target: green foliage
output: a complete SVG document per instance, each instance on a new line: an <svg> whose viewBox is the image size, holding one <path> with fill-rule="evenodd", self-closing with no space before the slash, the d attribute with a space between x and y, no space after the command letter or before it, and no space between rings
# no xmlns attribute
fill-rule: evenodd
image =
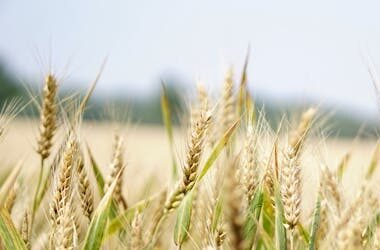
<svg viewBox="0 0 380 250"><path fill-rule="evenodd" d="M106 193L103 197L98 206L95 212L88 229L87 232L84 243L83 250L93 250L100 249L103 239L103 235L104 235L108 219L110 215L110 211L112 200L112 196L118 179L120 176L119 174L118 176L111 185Z"/></svg>
<svg viewBox="0 0 380 250"><path fill-rule="evenodd" d="M188 237L189 236L189 232L191 220L192 212L193 199L193 195L194 191L191 191L186 195L179 208L178 209L177 217L174 229L174 240L175 244L181 246Z"/></svg>
<svg viewBox="0 0 380 250"><path fill-rule="evenodd" d="M203 167L198 178L197 177L197 181L199 181L203 178L214 163L218 157L219 155L227 144L235 131L239 124L239 121L236 121L225 133L218 142L213 149L211 153Z"/></svg>
<svg viewBox="0 0 380 250"><path fill-rule="evenodd" d="M95 159L89 146L87 144L87 149L91 164L92 169L95 176L96 181L100 195L103 196L104 194L104 189L105 181L103 175L100 170L98 165Z"/></svg>
<svg viewBox="0 0 380 250"><path fill-rule="evenodd" d="M172 121L170 104L168 92L164 84L162 85L161 104L162 118L164 125L166 129L169 142L172 161L172 176L174 180L178 177L178 172L175 154L175 148L173 134Z"/></svg>
<svg viewBox="0 0 380 250"><path fill-rule="evenodd" d="M247 217L244 226L244 234L246 243L250 250L252 247L256 236L257 226L258 226L261 213L264 201L264 195L262 190L260 186L256 191L252 200L249 205L248 210Z"/></svg>
<svg viewBox="0 0 380 250"><path fill-rule="evenodd" d="M9 214L5 209L1 209L0 212L0 236L5 247L5 249L20 250L25 250L27 249L23 240L22 240L20 235L15 227L11 218Z"/></svg>
<svg viewBox="0 0 380 250"><path fill-rule="evenodd" d="M276 234L275 232L276 238L276 245L277 249L284 250L288 249L287 248L287 241L286 230L284 225L285 223L283 206L280 195L280 192L278 188L276 188L275 197L275 208L276 206L275 213L275 226Z"/></svg>
<svg viewBox="0 0 380 250"><path fill-rule="evenodd" d="M320 222L320 217L321 203L321 199L322 198L318 197L314 211L312 224L311 227L310 237L309 244L309 250L313 250L316 249L316 240L317 232L319 228Z"/></svg>
<svg viewBox="0 0 380 250"><path fill-rule="evenodd" d="M118 216L112 219L108 225L107 230L107 237L109 237L116 233L120 230L127 227L131 222L136 212L137 211L141 212L144 208L146 208L151 201L154 197L151 197L153 198L143 200L137 203L133 206L122 212L118 214Z"/></svg>

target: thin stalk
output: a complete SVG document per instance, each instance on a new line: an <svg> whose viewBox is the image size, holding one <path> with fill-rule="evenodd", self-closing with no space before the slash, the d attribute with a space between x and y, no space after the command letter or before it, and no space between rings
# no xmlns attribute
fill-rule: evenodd
<svg viewBox="0 0 380 250"><path fill-rule="evenodd" d="M163 213L154 225L153 228L153 239L155 238L158 232L160 226L163 222L167 216L168 215L164 213L164 215Z"/></svg>
<svg viewBox="0 0 380 250"><path fill-rule="evenodd" d="M32 215L31 218L31 229L34 221L34 220L37 207L37 199L41 186L43 176L44 164L44 160L41 156L41 166L40 168L38 181L36 190L33 201Z"/></svg>
<svg viewBox="0 0 380 250"><path fill-rule="evenodd" d="M294 250L294 229L293 229L291 230L290 231L290 250Z"/></svg>

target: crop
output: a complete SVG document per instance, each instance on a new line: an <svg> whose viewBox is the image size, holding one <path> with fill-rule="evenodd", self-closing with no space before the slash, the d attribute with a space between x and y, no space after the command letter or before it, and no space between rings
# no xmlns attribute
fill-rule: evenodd
<svg viewBox="0 0 380 250"><path fill-rule="evenodd" d="M92 151L97 145L87 143L82 134L82 115L96 84L97 79L84 97L76 96L67 97L65 101L70 103L70 108L66 107L58 96L60 84L54 74L47 75L41 95L39 129L36 133L35 154L39 155L40 163L19 162L2 178L0 192L0 228L1 248L6 249L174 249L291 249L380 249L378 226L380 222L379 199L375 178L379 159L380 145L377 145L372 158L368 160L367 172L356 195L353 199L346 194L342 183L351 154L347 154L336 168L326 165L322 160L312 176L321 184L314 190L305 190L303 170L305 165L304 152L310 141L318 136L318 123L321 114L313 107L306 110L292 123L279 116L280 125L273 129L266 123L264 110L258 110L247 86L246 61L239 84L235 82L232 69L227 72L220 96L214 100L200 82L197 87L198 96L191 104L187 114L183 114L187 140L182 159L175 154L180 150L172 122L173 115L164 84L161 99L163 120L168 138L172 165L156 171L171 171L171 183L161 183L137 202L131 203L127 194L138 190L126 190L124 183L130 181L125 176L130 164L125 154L127 137L118 131L108 131L114 138L112 153L106 170L100 167ZM20 99L6 104L0 110L0 137L6 136L7 128L22 108ZM34 170L36 178L23 185L23 168L34 164L40 166ZM142 171L133 178L140 178L148 187L152 180ZM305 196L314 202L311 209L307 209L304 203ZM31 199L16 199L22 192L27 194ZM23 211L15 211L15 203L22 203ZM62 138L55 136L58 130L64 131Z"/></svg>

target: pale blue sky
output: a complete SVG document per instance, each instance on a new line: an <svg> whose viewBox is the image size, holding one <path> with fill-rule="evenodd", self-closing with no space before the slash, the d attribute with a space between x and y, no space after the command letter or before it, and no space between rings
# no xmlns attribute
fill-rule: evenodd
<svg viewBox="0 0 380 250"><path fill-rule="evenodd" d="M48 68L50 54L55 70L72 82L87 84L91 81L105 56L109 58L98 92L126 91L140 93L152 89L165 72L175 71L189 83L199 78L212 88L216 88L223 78L223 72L231 65L235 65L236 73L240 72L247 45L251 44L252 51L249 69L250 84L254 90L277 97L290 97L296 100L315 99L322 103L334 104L358 111L373 114L377 111L376 97L362 55L370 52L380 73L380 1L339 1L329 0L307 1L287 1L175 0L136 1L64 0L57 1L45 0L2 0L0 4L0 57L5 58L21 79L39 79ZM67 63L68 69L64 70Z"/></svg>

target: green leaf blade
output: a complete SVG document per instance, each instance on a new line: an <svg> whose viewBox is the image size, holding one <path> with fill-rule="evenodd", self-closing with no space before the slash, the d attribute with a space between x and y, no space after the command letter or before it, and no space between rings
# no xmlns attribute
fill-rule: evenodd
<svg viewBox="0 0 380 250"><path fill-rule="evenodd" d="M222 215L222 211L223 199L222 201L221 197L218 197L214 210L213 214L212 223L212 232L215 233L220 222Z"/></svg>
<svg viewBox="0 0 380 250"><path fill-rule="evenodd" d="M282 250L286 250L287 248L287 243L286 230L284 224L284 214L283 205L281 200L280 193L277 186L275 193L275 208L276 206L275 213L275 222L276 242L276 248Z"/></svg>
<svg viewBox="0 0 380 250"><path fill-rule="evenodd" d="M263 207L264 200L264 196L263 192L261 188L258 188L255 193L253 198L249 205L246 220L244 226L244 236L250 250L252 248L255 238L257 230L258 222L260 219L261 212Z"/></svg>
<svg viewBox="0 0 380 250"><path fill-rule="evenodd" d="M22 250L26 250L27 249L25 244L20 235L15 227L9 214L5 209L1 209L0 214L0 235L5 248L6 249Z"/></svg>
<svg viewBox="0 0 380 250"><path fill-rule="evenodd" d="M162 117L167 134L169 143L171 156L172 160L172 176L175 180L178 176L178 169L176 161L174 146L173 132L171 114L170 104L168 96L167 91L164 84L162 84L161 104L162 116Z"/></svg>
<svg viewBox="0 0 380 250"><path fill-rule="evenodd" d="M138 211L140 212L149 204L150 200L142 200L142 201L124 211L116 217L111 220L107 228L107 233L106 237L110 237L111 236L123 228L127 225L130 224L137 210Z"/></svg>
<svg viewBox="0 0 380 250"><path fill-rule="evenodd" d="M216 145L212 151L209 157L204 165L198 178L197 181L200 181L206 174L218 157L219 155L226 145L231 137L238 126L239 122L239 120L237 120L225 133L223 136Z"/></svg>
<svg viewBox="0 0 380 250"><path fill-rule="evenodd" d="M314 212L311 228L309 244L309 250L313 250L316 249L316 240L317 232L319 228L320 224L320 220L321 200L319 196L316 203L316 206Z"/></svg>
<svg viewBox="0 0 380 250"><path fill-rule="evenodd" d="M91 150L89 146L87 144L87 149L91 164L95 177L97 184L99 193L102 198L104 194L104 190L105 180L102 173L101 172L95 159Z"/></svg>
<svg viewBox="0 0 380 250"><path fill-rule="evenodd" d="M100 249L102 243L105 230L108 220L110 213L113 193L116 186L117 181L120 177L120 173L115 179L106 193L101 200L95 212L88 229L85 239L84 243L83 250L93 250Z"/></svg>
<svg viewBox="0 0 380 250"><path fill-rule="evenodd" d="M178 212L173 235L174 237L174 242L175 244L180 246L184 243L188 236L190 226L192 211L193 191L192 191L185 196L183 201L178 209Z"/></svg>

